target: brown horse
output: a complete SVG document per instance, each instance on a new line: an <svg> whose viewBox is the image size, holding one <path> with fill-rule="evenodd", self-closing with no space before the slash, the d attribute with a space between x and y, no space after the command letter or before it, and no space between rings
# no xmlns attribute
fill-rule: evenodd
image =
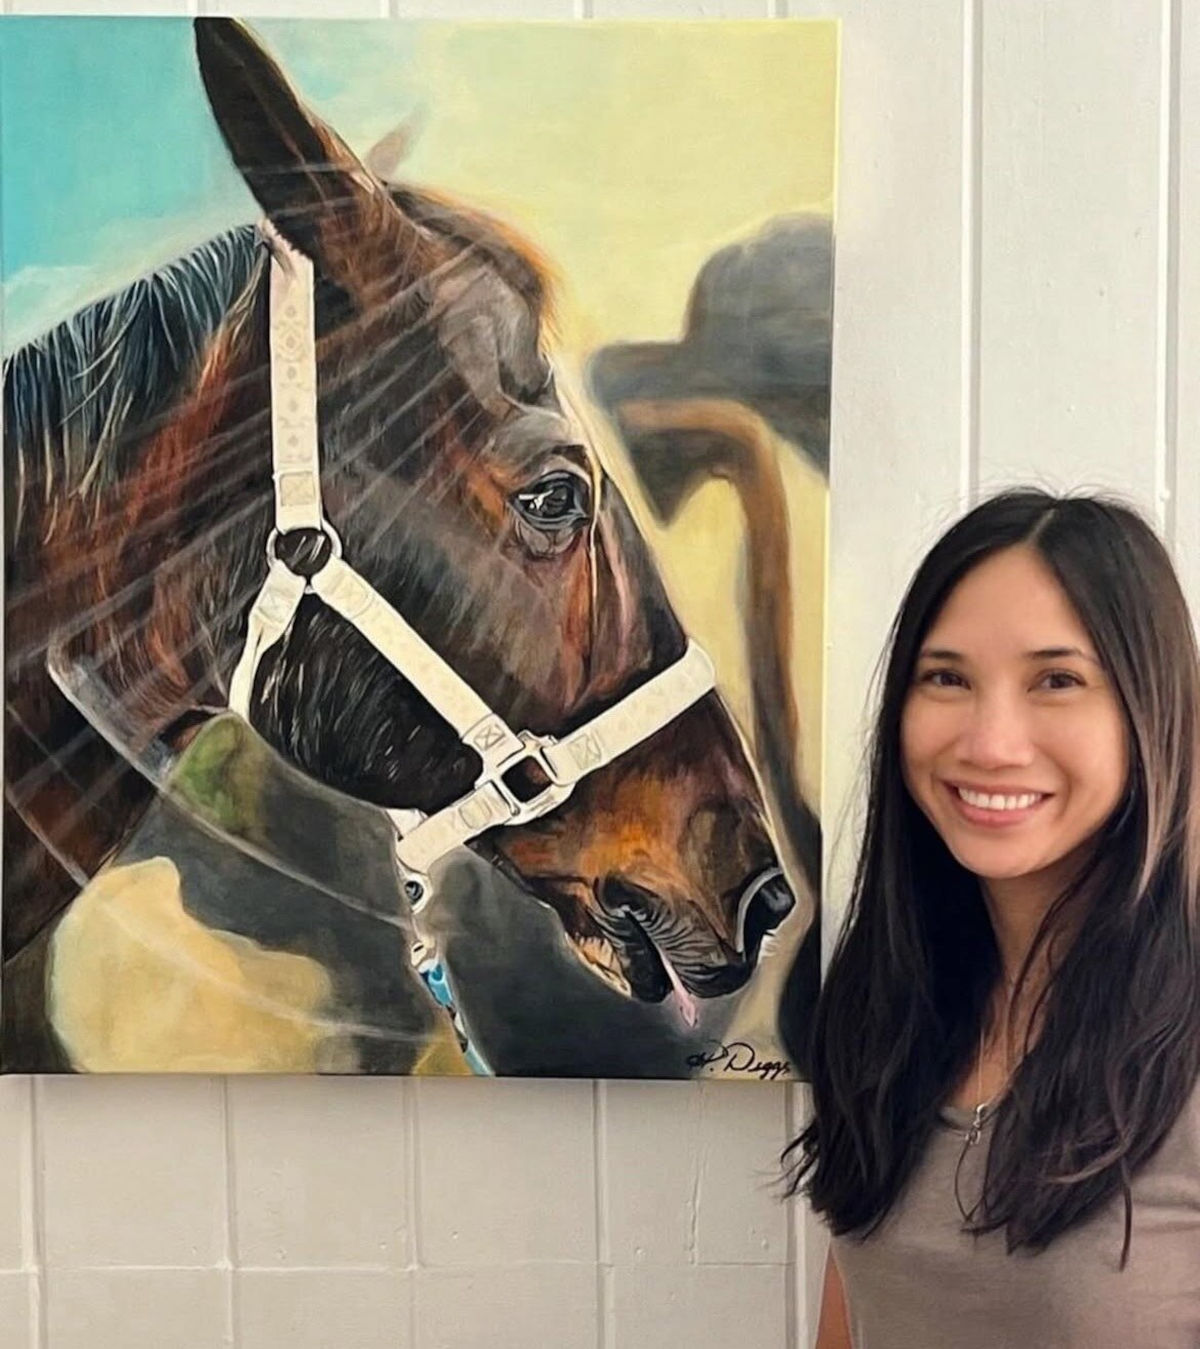
<svg viewBox="0 0 1200 1349"><path fill-rule="evenodd" d="M323 501L349 561L511 726L559 735L583 723L680 658L686 640L629 511L558 395L542 339L549 301L546 274L532 250L493 220L414 188L383 184L298 98L277 66L239 23L216 19L196 21L198 63L212 110L235 163L274 229L314 263ZM130 745L182 747L199 722L224 706L251 604L265 577L272 507L267 282L271 247L261 230L243 226L77 316L13 356L5 368L7 706L4 952L11 958L51 921L143 816L152 790L64 698L47 670L50 657L86 668L104 689ZM794 905L778 867L754 776L726 708L710 693L657 734L581 783L569 802L534 823L487 833L471 845L556 912L577 955L609 985L644 1001L729 994L751 975L763 938ZM254 729L294 765L326 786L377 806L435 811L471 788L480 762L415 689L344 620L310 596L257 671L249 716ZM283 559L302 572L321 539L288 536L278 542Z"/></svg>

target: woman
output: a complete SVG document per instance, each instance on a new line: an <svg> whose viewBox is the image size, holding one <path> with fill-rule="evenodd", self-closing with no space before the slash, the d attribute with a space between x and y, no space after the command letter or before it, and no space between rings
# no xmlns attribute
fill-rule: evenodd
<svg viewBox="0 0 1200 1349"><path fill-rule="evenodd" d="M973 510L936 544L914 577L894 626L871 758L866 828L847 919L821 995L815 1027L812 1122L793 1146L794 1181L833 1230L817 1349L990 1349L1057 1346L1192 1349L1200 1344L1200 959L1200 685L1189 613L1165 550L1136 514L1112 501L1022 490L1004 493Z"/></svg>

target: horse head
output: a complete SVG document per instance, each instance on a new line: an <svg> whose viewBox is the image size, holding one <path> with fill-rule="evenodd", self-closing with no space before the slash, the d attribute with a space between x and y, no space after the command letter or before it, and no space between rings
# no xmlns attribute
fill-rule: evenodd
<svg viewBox="0 0 1200 1349"><path fill-rule="evenodd" d="M687 641L632 516L558 387L545 345L550 285L534 251L495 221L427 192L382 182L300 100L272 59L236 21L200 19L196 26L199 66L215 119L236 164L274 231L313 263L322 497L347 561L511 727L559 736L584 723L678 660ZM575 953L605 982L644 1001L713 996L735 990L750 976L763 940L795 904L769 837L759 790L736 729L719 697L711 692L647 740L581 782L568 801L538 820L485 833L473 845L558 914ZM285 636L260 662L248 706L252 725L284 755L330 787L384 807L432 812L471 789L481 762L411 683L335 611L308 595ZM247 600L266 572L270 460L261 275L257 301L241 306L212 347L183 433L177 423L167 441L193 460L207 448L242 471L225 477L224 503L244 524L207 548L208 580L188 601L211 641L212 683L227 689L245 631ZM289 540L297 570L321 539Z"/></svg>

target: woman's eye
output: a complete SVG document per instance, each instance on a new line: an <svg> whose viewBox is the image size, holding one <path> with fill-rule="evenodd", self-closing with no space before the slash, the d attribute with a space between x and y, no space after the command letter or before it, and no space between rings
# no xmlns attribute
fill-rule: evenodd
<svg viewBox="0 0 1200 1349"><path fill-rule="evenodd" d="M932 669L926 671L919 676L918 682L936 688L951 688L965 686L965 680L958 672L947 669Z"/></svg>
<svg viewBox="0 0 1200 1349"><path fill-rule="evenodd" d="M1083 680L1076 674L1066 671L1052 671L1044 674L1039 682L1044 687L1054 690L1058 690L1083 686Z"/></svg>
<svg viewBox="0 0 1200 1349"><path fill-rule="evenodd" d="M589 485L580 477L572 473L560 471L548 475L530 487L517 492L512 499L515 508L523 519L536 526L548 529L560 529L585 523L589 516Z"/></svg>

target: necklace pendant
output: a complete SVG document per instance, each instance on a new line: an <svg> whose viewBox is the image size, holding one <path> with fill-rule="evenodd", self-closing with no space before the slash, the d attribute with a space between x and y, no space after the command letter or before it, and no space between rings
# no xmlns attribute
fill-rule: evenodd
<svg viewBox="0 0 1200 1349"><path fill-rule="evenodd" d="M965 1139L968 1147L977 1144L981 1137L986 1108L986 1104L981 1103L974 1108L974 1117L965 1134Z"/></svg>

